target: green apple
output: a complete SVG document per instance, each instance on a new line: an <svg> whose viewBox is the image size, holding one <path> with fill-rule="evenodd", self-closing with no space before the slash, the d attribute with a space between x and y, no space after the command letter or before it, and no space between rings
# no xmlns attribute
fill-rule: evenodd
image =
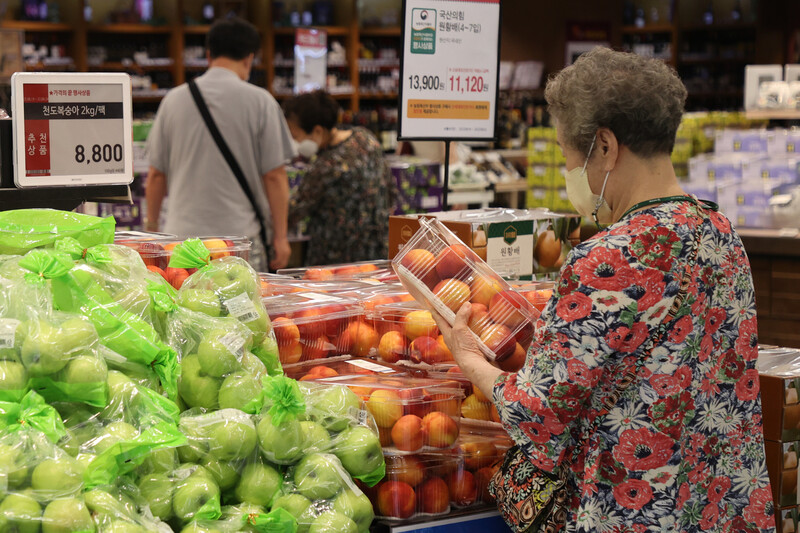
<svg viewBox="0 0 800 533"><path fill-rule="evenodd" d="M206 443L202 441L191 441L187 444L177 448L178 457L181 463L197 463L201 462L203 458L208 451Z"/></svg>
<svg viewBox="0 0 800 533"><path fill-rule="evenodd" d="M27 387L28 376L25 368L21 363L9 360L2 360L0 363L0 390L7 391L24 391Z"/></svg>
<svg viewBox="0 0 800 533"><path fill-rule="evenodd" d="M334 385L319 393L315 393L307 398L312 407L311 414L312 418L319 422L330 431L335 432L342 431L349 425L351 421L356 419L357 414L361 407L361 399L346 386Z"/></svg>
<svg viewBox="0 0 800 533"><path fill-rule="evenodd" d="M107 374L108 400L109 405L120 406L131 406L137 394L136 385L128 376L121 372L116 370L109 370Z"/></svg>
<svg viewBox="0 0 800 533"><path fill-rule="evenodd" d="M172 517L172 509L173 483L166 473L154 473L144 476L139 480L138 487L141 495L147 502L151 512L154 516L162 520L167 520Z"/></svg>
<svg viewBox="0 0 800 533"><path fill-rule="evenodd" d="M346 474L341 468L338 460L334 455L316 453L306 456L296 465L294 473L294 482L301 494L313 501L318 500L328 499L335 495L342 488Z"/></svg>
<svg viewBox="0 0 800 533"><path fill-rule="evenodd" d="M139 432L134 426L123 421L115 421L107 425L93 442L94 446L94 451L99 455L114 445L120 442L132 440L139 436Z"/></svg>
<svg viewBox="0 0 800 533"><path fill-rule="evenodd" d="M40 376L49 375L59 371L68 363L70 349L68 341L60 337L60 329L40 319L34 324L28 326L28 335L22 345L20 356L30 376Z"/></svg>
<svg viewBox="0 0 800 533"><path fill-rule="evenodd" d="M230 415L223 420L219 420L209 424L204 430L208 439L209 453L218 459L225 461L245 458L251 454L255 448L257 439L255 425L243 412L236 410L230 410Z"/></svg>
<svg viewBox="0 0 800 533"><path fill-rule="evenodd" d="M240 503L234 506L229 506L223 509L223 513L220 520L226 522L230 528L243 533L257 533L262 530L251 524L248 520L250 516L264 514L264 508L260 506L244 502L246 503Z"/></svg>
<svg viewBox="0 0 800 533"><path fill-rule="evenodd" d="M259 378L260 378L268 374L268 369L258 356L249 350L245 350L242 356L241 364L244 370L250 374Z"/></svg>
<svg viewBox="0 0 800 533"><path fill-rule="evenodd" d="M203 373L212 377L222 377L240 368L239 359L236 352L241 349L241 346L231 346L231 340L243 342L244 340L223 329L214 329L206 332L203 338L197 348L197 356Z"/></svg>
<svg viewBox="0 0 800 533"><path fill-rule="evenodd" d="M108 370L104 359L98 357L87 355L81 355L70 360L60 377L62 381L70 384L103 383L107 382L108 374Z"/></svg>
<svg viewBox="0 0 800 533"><path fill-rule="evenodd" d="M148 315L151 302L150 296L143 285L135 284L126 285L122 290L116 292L113 296L114 301L122 307L126 311L137 316L143 317Z"/></svg>
<svg viewBox="0 0 800 533"><path fill-rule="evenodd" d="M147 533L147 529L137 524L120 520L115 520L102 529L103 533Z"/></svg>
<svg viewBox="0 0 800 533"><path fill-rule="evenodd" d="M278 346L273 334L269 333L260 344L255 347L253 351L258 357L265 367L268 374L271 375L279 375L283 373L279 357L279 353Z"/></svg>
<svg viewBox="0 0 800 533"><path fill-rule="evenodd" d="M98 335L95 328L89 320L83 317L73 317L60 324L60 336L62 341L68 349L67 351L71 351L82 348L87 348L98 342Z"/></svg>
<svg viewBox="0 0 800 533"><path fill-rule="evenodd" d="M260 381L252 374L246 371L240 370L231 374L224 379L220 388L218 400L220 409L233 408L244 410L250 414L254 414L260 406L252 400L258 400L261 395L262 389Z"/></svg>
<svg viewBox="0 0 800 533"><path fill-rule="evenodd" d="M303 454L304 437L300 422L293 418L284 420L282 424L275 425L271 416L265 413L262 417L257 426L258 439L261 453L268 461L283 464L290 464L296 462Z"/></svg>
<svg viewBox="0 0 800 533"><path fill-rule="evenodd" d="M150 473L157 472L170 472L176 468L178 464L178 451L174 448L163 448L151 451L142 463L139 469L140 472Z"/></svg>
<svg viewBox="0 0 800 533"><path fill-rule="evenodd" d="M64 416L64 424L66 427L66 436L57 444L70 455L74 457L78 455L82 446L87 443L95 439L102 429L102 427L95 413L85 408L79 408L71 411L68 415Z"/></svg>
<svg viewBox="0 0 800 533"><path fill-rule="evenodd" d="M69 533L79 531L83 532L88 531L95 531L95 526L89 511L82 500L75 498L65 498L51 501L46 507L42 516L42 533Z"/></svg>
<svg viewBox="0 0 800 533"><path fill-rule="evenodd" d="M201 464L211 475L219 487L221 491L225 491L234 487L239 479L237 468L237 464L217 459L209 455L204 458Z"/></svg>
<svg viewBox="0 0 800 533"><path fill-rule="evenodd" d="M309 529L309 533L358 533L358 528L355 522L345 515L334 511L329 511L322 514L313 521Z"/></svg>
<svg viewBox="0 0 800 533"><path fill-rule="evenodd" d="M46 459L38 464L34 469L31 476L31 488L35 491L51 498L70 496L78 493L81 489L83 468L76 460L69 456L65 456L57 459Z"/></svg>
<svg viewBox="0 0 800 533"><path fill-rule="evenodd" d="M82 471L86 469L94 460L97 456L92 453L79 453L74 457Z"/></svg>
<svg viewBox="0 0 800 533"><path fill-rule="evenodd" d="M254 340L253 339L254 344L259 345L263 342L271 330L270 321L263 304L259 301L254 301L254 306L258 315L258 317L245 323L246 326L252 331Z"/></svg>
<svg viewBox="0 0 800 533"><path fill-rule="evenodd" d="M15 348L0 348L0 361L8 361L21 362L19 355L19 349Z"/></svg>
<svg viewBox="0 0 800 533"><path fill-rule="evenodd" d="M134 519L138 516L138 510L136 505L131 499L115 488L111 488L107 490L99 488L94 488L84 493L83 496L85 503L90 512L94 514L105 515L118 518L123 517Z"/></svg>
<svg viewBox="0 0 800 533"><path fill-rule="evenodd" d="M356 426L347 429L337 436L336 443L333 451L344 467L352 476L357 477L371 473L382 465L384 461L383 452L378 436L365 426Z"/></svg>
<svg viewBox="0 0 800 533"><path fill-rule="evenodd" d="M358 528L359 533L363 533L367 532L374 518L374 513L372 504L369 499L365 494L347 489L345 489L334 499L332 510L345 515L354 521Z"/></svg>
<svg viewBox="0 0 800 533"><path fill-rule="evenodd" d="M214 498L220 498L220 490L209 474L205 473L199 474L195 472L183 481L176 484L173 494L173 511L175 516L185 522L190 521L203 505Z"/></svg>
<svg viewBox="0 0 800 533"><path fill-rule="evenodd" d="M7 495L0 505L0 530L19 533L37 533L40 529L42 511L41 507L37 501L29 495L22 493L15 493Z"/></svg>
<svg viewBox="0 0 800 533"><path fill-rule="evenodd" d="M313 509L311 508L312 502L303 495L294 493L284 494L276 498L272 505L272 509L281 508L287 511L297 520L298 526L298 533L302 533L307 530L314 517L312 513Z"/></svg>
<svg viewBox="0 0 800 533"><path fill-rule="evenodd" d="M178 390L181 397L189 407L202 407L208 409L217 409L218 405L218 397L221 380L204 374L201 369L201 365L196 354L192 354L183 358L181 362L181 374L178 384Z"/></svg>
<svg viewBox="0 0 800 533"><path fill-rule="evenodd" d="M199 522L193 522L185 526L182 530L181 528L181 533L223 533L223 530L210 526L212 525L197 523Z"/></svg>
<svg viewBox="0 0 800 533"><path fill-rule="evenodd" d="M202 313L212 317L219 317L222 311L220 299L213 290L188 287L178 291L176 300L179 305L192 311Z"/></svg>
<svg viewBox="0 0 800 533"><path fill-rule="evenodd" d="M29 469L21 464L23 459L20 447L4 444L0 444L0 472L5 476L10 489L19 489L27 479Z"/></svg>
<svg viewBox="0 0 800 533"><path fill-rule="evenodd" d="M332 443L329 432L317 422L311 421L301 421L300 426L303 433L303 453L308 454L316 452L323 452L328 450L332 447Z"/></svg>
<svg viewBox="0 0 800 533"><path fill-rule="evenodd" d="M235 489L235 496L241 502L246 502L265 507L270 503L282 484L282 478L281 474L269 465L258 463L249 463L243 470L238 484Z"/></svg>
<svg viewBox="0 0 800 533"><path fill-rule="evenodd" d="M215 271L211 279L223 303L227 300L235 297L243 293L247 295L251 300L260 296L258 289L259 285L255 272L246 264L238 260L224 259L215 264Z"/></svg>

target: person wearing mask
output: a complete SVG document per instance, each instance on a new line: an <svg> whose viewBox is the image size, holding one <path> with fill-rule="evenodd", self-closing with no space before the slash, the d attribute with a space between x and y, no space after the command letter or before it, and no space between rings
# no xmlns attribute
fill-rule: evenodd
<svg viewBox="0 0 800 533"><path fill-rule="evenodd" d="M532 502L505 516L517 532L535 512L534 469L566 479L566 490L548 515L547 531L593 532L604 531L774 531L773 502L765 461L758 374L755 365L758 354L755 298L750 266L742 242L728 219L712 205L682 192L670 159L688 92L676 74L665 62L597 47L550 79L544 92L567 164L567 194L579 213L605 228L590 239L575 246L562 267L552 297L535 323L535 336L520 372L503 372L485 360L468 328L469 304L458 311L452 328L438 315L434 315L461 370L495 405L504 426L519 447L494 485L503 501Z"/></svg>
<svg viewBox="0 0 800 533"><path fill-rule="evenodd" d="M210 28L206 41L209 69L196 79L196 84L212 118L240 169L260 212L256 212L206 124L187 84L171 89L161 102L147 144L150 166L146 184L147 220L146 228L186 236L217 235L248 236L253 244L249 262L259 271L286 267L291 253L287 232L288 202L288 180L284 164L295 156L289 131L279 105L267 91L247 82L260 41L258 30L247 21L233 17L218 20ZM159 216L163 199L169 193L165 226L159 227ZM269 264L264 240L272 246ZM266 236L263 240L259 215L263 218Z"/></svg>
<svg viewBox="0 0 800 533"><path fill-rule="evenodd" d="M284 103L284 111L292 137L297 141L299 154L311 162L303 174L297 191L291 200L290 213L290 225L307 218L308 249L305 262L309 265L320 265L380 259L386 259L388 252L388 218L393 212L396 199L396 188L378 140L366 129L359 127L344 129L337 127L339 107L335 100L323 90L299 95Z"/></svg>

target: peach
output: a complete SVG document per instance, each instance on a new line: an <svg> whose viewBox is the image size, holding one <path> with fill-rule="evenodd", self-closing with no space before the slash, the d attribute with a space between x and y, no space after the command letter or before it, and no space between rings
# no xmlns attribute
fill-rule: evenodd
<svg viewBox="0 0 800 533"><path fill-rule="evenodd" d="M387 389L379 389L372 392L367 403L367 408L374 418L378 426L386 428L391 428L403 415L403 405L398 393L393 390Z"/></svg>
<svg viewBox="0 0 800 533"><path fill-rule="evenodd" d="M501 361L510 357L514 354L515 347L517 343L514 338L509 329L503 325L499 324L492 324L482 331L479 337L481 341L485 344L488 349L494 352L497 361Z"/></svg>
<svg viewBox="0 0 800 533"><path fill-rule="evenodd" d="M464 255L463 246L459 248L455 245L444 249L437 255L435 268L440 279L453 278L466 278L470 272L470 268L465 260Z"/></svg>
<svg viewBox="0 0 800 533"><path fill-rule="evenodd" d="M486 440L474 440L476 441L467 442L460 444L458 449L459 453L463 458L464 464L468 470L474 471L487 466L490 466L500 458L500 453L493 442Z"/></svg>
<svg viewBox="0 0 800 533"><path fill-rule="evenodd" d="M403 403L405 415L412 414L422 418L432 411L432 400L430 396L424 393L422 389L402 389L398 394Z"/></svg>
<svg viewBox="0 0 800 533"><path fill-rule="evenodd" d="M318 365L313 367L309 370L308 374L312 374L316 376L320 379L330 377L334 377L340 374L334 369L325 365Z"/></svg>
<svg viewBox="0 0 800 533"><path fill-rule="evenodd" d="M413 455L386 455L386 479L391 480L404 482L415 488L424 479L425 471L422 461L417 457Z"/></svg>
<svg viewBox="0 0 800 533"><path fill-rule="evenodd" d="M333 278L333 273L330 269L322 268L310 268L303 274L303 279L311 280L320 281L328 280Z"/></svg>
<svg viewBox="0 0 800 533"><path fill-rule="evenodd" d="M398 518L408 518L412 516L416 509L416 495L413 488L409 484L397 481L389 481L383 483L378 490L377 498L377 514L382 516Z"/></svg>
<svg viewBox="0 0 800 533"><path fill-rule="evenodd" d="M507 290L495 294L491 299L489 306L489 316L494 322L504 324L510 328L515 328L528 320L531 313L531 305L525 298L518 293L512 290Z"/></svg>
<svg viewBox="0 0 800 533"><path fill-rule="evenodd" d="M540 290L526 291L523 293L524 297L530 302L532 306L540 312L544 310L544 308L551 297L553 291L549 289L538 289Z"/></svg>
<svg viewBox="0 0 800 533"><path fill-rule="evenodd" d="M471 294L470 301L474 304L482 304L488 308L492 298L503 290L503 286L499 280L485 275L477 275L470 285Z"/></svg>
<svg viewBox="0 0 800 533"><path fill-rule="evenodd" d="M378 427L379 440L382 447L392 447L393 443L391 435L391 428L383 428L379 426Z"/></svg>
<svg viewBox="0 0 800 533"><path fill-rule="evenodd" d="M433 365L444 361L445 357L441 350L438 342L432 337L423 336L417 338L412 341L409 347L409 357L413 362L418 363L422 362Z"/></svg>
<svg viewBox="0 0 800 533"><path fill-rule="evenodd" d="M490 406L488 402L481 402L474 393L465 398L461 406L461 414L464 418L468 418L478 420L483 420L490 421Z"/></svg>
<svg viewBox="0 0 800 533"><path fill-rule="evenodd" d="M226 241L222 239L208 239L203 241L203 243L207 249L211 252L209 257L213 260L218 258L232 255L233 254L227 250L231 247Z"/></svg>
<svg viewBox="0 0 800 533"><path fill-rule="evenodd" d="M175 289L180 289L183 283L190 275L188 271L184 268L177 268L167 267L165 271L167 278L166 278Z"/></svg>
<svg viewBox="0 0 800 533"><path fill-rule="evenodd" d="M442 303L454 312L457 312L463 304L469 300L470 294L469 286L465 283L456 279L450 278L440 282L435 286L433 291L435 295L441 299Z"/></svg>
<svg viewBox="0 0 800 533"><path fill-rule="evenodd" d="M446 344L444 340L443 335L440 334L436 339L438 344L441 350L443 357L443 361L446 362L454 361L453 355L449 348Z"/></svg>
<svg viewBox="0 0 800 533"><path fill-rule="evenodd" d="M526 351L519 343L515 343L515 349L512 355L506 359L496 361L497 366L502 370L506 372L518 372L524 365L526 358Z"/></svg>
<svg viewBox="0 0 800 533"><path fill-rule="evenodd" d="M302 338L307 339L314 339L325 333L325 326L320 313L319 309L315 308L309 309L302 309L292 313L291 318L297 326Z"/></svg>
<svg viewBox="0 0 800 533"><path fill-rule="evenodd" d="M518 343L527 351L527 349L530 345L533 339L534 329L533 323L526 319L516 331L515 338Z"/></svg>
<svg viewBox="0 0 800 533"><path fill-rule="evenodd" d="M400 261L401 266L405 267L412 274L430 288L434 286L439 279L434 266L436 258L430 251L423 249L412 249L404 255Z"/></svg>
<svg viewBox="0 0 800 533"><path fill-rule="evenodd" d="M391 430L391 437L395 447L399 450L410 452L416 451L422 448L424 444L423 440L422 423L422 419L416 415L410 414L401 417L393 426Z"/></svg>
<svg viewBox="0 0 800 533"><path fill-rule="evenodd" d="M319 336L318 338L302 341L302 360L306 361L309 360L322 359L328 357L333 351L335 347L324 334Z"/></svg>
<svg viewBox="0 0 800 533"><path fill-rule="evenodd" d="M359 321L354 321L349 324L342 335L348 337L345 342L349 342L351 346L351 354L357 357L367 357L372 349L377 347L379 339L377 331L366 323Z"/></svg>
<svg viewBox="0 0 800 533"><path fill-rule="evenodd" d="M390 363L395 363L404 358L407 350L407 344L405 336L401 332L395 331L389 331L381 337L378 347L378 355L381 360Z"/></svg>
<svg viewBox="0 0 800 533"><path fill-rule="evenodd" d="M477 387L473 387L473 393L477 400L477 401L482 402L491 402L491 400L485 396L481 390L476 386Z"/></svg>
<svg viewBox="0 0 800 533"><path fill-rule="evenodd" d="M436 337L439 333L438 328L429 311L425 310L416 310L407 314L403 320L405 334L411 342L416 338L422 336Z"/></svg>
<svg viewBox="0 0 800 533"><path fill-rule="evenodd" d="M279 360L283 365L292 364L299 362L302 356L302 346L299 340L296 340L290 343L278 346L279 356Z"/></svg>
<svg viewBox="0 0 800 533"><path fill-rule="evenodd" d="M451 503L462 507L466 507L474 504L477 499L477 487L474 476L471 472L464 470L458 470L447 476L446 481L450 495Z"/></svg>
<svg viewBox="0 0 800 533"><path fill-rule="evenodd" d="M477 494L479 502L490 503L494 502L494 498L490 494L488 489L490 480L495 475L496 469L488 466L479 469L475 472L474 476L477 488Z"/></svg>
<svg viewBox="0 0 800 533"><path fill-rule="evenodd" d="M165 271L161 268L157 266L153 265L147 265L147 267L146 268L152 272L159 274L160 276L166 280L167 280L167 275Z"/></svg>
<svg viewBox="0 0 800 533"><path fill-rule="evenodd" d="M454 420L446 414L438 411L434 411L425 416L422 420L422 427L426 444L436 448L446 448L452 446L455 442L458 436L459 431L458 426Z"/></svg>
<svg viewBox="0 0 800 533"><path fill-rule="evenodd" d="M490 412L491 421L498 423L501 423L501 419L498 411L495 405L491 403Z"/></svg>
<svg viewBox="0 0 800 533"><path fill-rule="evenodd" d="M447 484L442 478L435 476L425 481L418 489L421 512L431 514L438 514L448 512L450 497Z"/></svg>
<svg viewBox="0 0 800 533"><path fill-rule="evenodd" d="M491 319L489 317L488 310L485 305L477 303L471 303L472 310L468 322L468 326L477 336L492 323Z"/></svg>
<svg viewBox="0 0 800 533"><path fill-rule="evenodd" d="M456 417L460 416L460 399L449 393L430 393L429 396L432 411L438 411L452 417ZM452 382L452 388L458 388L459 384L456 382Z"/></svg>
<svg viewBox="0 0 800 533"><path fill-rule="evenodd" d="M300 334L299 329L295 323L290 319L285 317L280 317L273 319L272 324L279 347L283 345L287 346L295 342L299 342L300 338Z"/></svg>

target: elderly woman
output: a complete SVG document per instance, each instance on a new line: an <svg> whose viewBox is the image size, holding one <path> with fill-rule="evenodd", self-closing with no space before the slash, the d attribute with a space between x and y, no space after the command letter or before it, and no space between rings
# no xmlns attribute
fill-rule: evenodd
<svg viewBox="0 0 800 533"><path fill-rule="evenodd" d="M696 531L760 531L774 528L771 490L765 464L758 376L755 367L757 351L754 291L747 256L729 220L715 210L715 206L685 194L678 183L670 159L687 92L675 72L661 62L598 47L550 79L544 94L557 127L557 139L566 158L568 196L581 214L607 227L575 248L565 262L552 297L537 322L535 337L521 371L504 374L483 357L468 329L469 304L459 311L452 329L438 316L445 338L463 372L497 406L503 424L521 450L523 466L516 471L517 498L537 490L524 482L534 467L566 477L567 500L556 520L567 531L593 532ZM517 529L525 516L506 518Z"/></svg>

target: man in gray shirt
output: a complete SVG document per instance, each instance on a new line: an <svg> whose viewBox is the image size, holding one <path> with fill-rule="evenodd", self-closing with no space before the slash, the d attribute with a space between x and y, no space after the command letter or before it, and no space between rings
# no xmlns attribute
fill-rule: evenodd
<svg viewBox="0 0 800 533"><path fill-rule="evenodd" d="M220 235L245 235L253 242L252 264L258 271L266 271L267 257L259 236L260 226L255 212L211 135L191 95L187 84L169 90L160 105L147 144L150 166L146 184L147 230L158 230L162 202L168 191L168 207L163 231L183 236ZM260 40L256 28L242 19L230 18L214 22L207 36L208 70L195 81L214 121L242 170L264 216L272 249L271 269L286 267L291 251L287 236L288 180L284 164L295 155L289 131L279 105L267 91L247 82Z"/></svg>

